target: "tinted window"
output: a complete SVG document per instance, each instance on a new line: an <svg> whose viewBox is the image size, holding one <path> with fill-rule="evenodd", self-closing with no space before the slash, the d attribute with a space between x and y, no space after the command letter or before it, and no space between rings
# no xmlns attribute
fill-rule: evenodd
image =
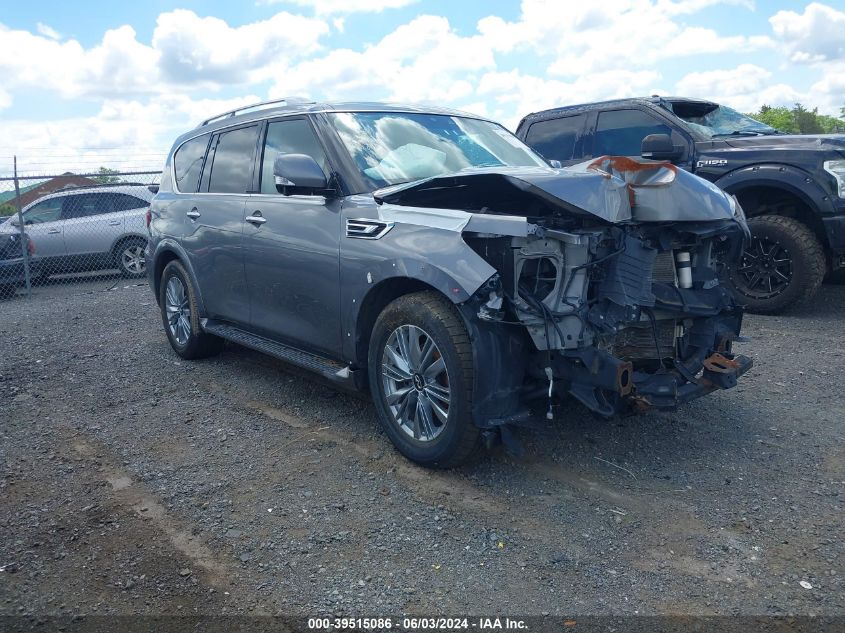
<svg viewBox="0 0 845 633"><path fill-rule="evenodd" d="M196 192L203 161L209 140L209 135L203 135L187 142L178 149L174 156L174 167L176 182L176 188L181 192L191 193Z"/></svg>
<svg viewBox="0 0 845 633"><path fill-rule="evenodd" d="M262 158L261 183L261 193L270 194L277 193L273 171L273 164L278 155L291 153L308 155L315 159L327 175L329 172L326 157L318 140L309 122L303 118L283 121L277 121L269 123Z"/></svg>
<svg viewBox="0 0 845 633"><path fill-rule="evenodd" d="M57 197L37 203L23 214L25 224L36 224L58 220L60 217L62 206L62 202L63 198Z"/></svg>
<svg viewBox="0 0 845 633"><path fill-rule="evenodd" d="M664 134L671 135L671 128L654 117L640 110L621 110L617 111L600 112L598 118L593 151L594 156L608 155L637 156L641 154L642 139L646 136L652 134Z"/></svg>
<svg viewBox="0 0 845 633"><path fill-rule="evenodd" d="M112 212L113 208L111 200L112 196L107 194L80 194L66 197L62 217L68 219L86 217Z"/></svg>
<svg viewBox="0 0 845 633"><path fill-rule="evenodd" d="M558 119L536 122L529 129L525 142L546 158L552 160L565 161L580 157L583 153L580 142L585 123L586 114L582 114Z"/></svg>
<svg viewBox="0 0 845 633"><path fill-rule="evenodd" d="M208 192L225 193L245 193L250 187L252 178L254 157L259 128L257 125L221 133L218 137L212 163Z"/></svg>
<svg viewBox="0 0 845 633"><path fill-rule="evenodd" d="M112 198L113 211L122 211L150 207L149 203L139 198L125 194L113 194L109 196Z"/></svg>

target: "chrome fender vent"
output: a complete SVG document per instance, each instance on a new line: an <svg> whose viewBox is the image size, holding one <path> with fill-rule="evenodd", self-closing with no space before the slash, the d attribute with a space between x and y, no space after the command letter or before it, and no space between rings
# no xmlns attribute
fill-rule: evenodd
<svg viewBox="0 0 845 633"><path fill-rule="evenodd" d="M379 239L385 235L394 226L394 222L387 222L369 219L347 219L346 224L346 235L348 238L367 239L372 240Z"/></svg>

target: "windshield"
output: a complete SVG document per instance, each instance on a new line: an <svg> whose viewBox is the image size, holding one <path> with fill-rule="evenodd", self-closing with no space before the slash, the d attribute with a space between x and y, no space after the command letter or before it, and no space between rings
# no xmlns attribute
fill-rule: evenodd
<svg viewBox="0 0 845 633"><path fill-rule="evenodd" d="M496 124L481 120L443 115L387 112L366 113L330 113L330 118L357 167L373 189L395 184L453 173L469 168L512 166L548 166L543 160L508 131Z"/></svg>
<svg viewBox="0 0 845 633"><path fill-rule="evenodd" d="M685 121L697 131L709 138L725 136L750 136L780 134L777 130L728 107L708 102L670 102L665 105L677 116Z"/></svg>

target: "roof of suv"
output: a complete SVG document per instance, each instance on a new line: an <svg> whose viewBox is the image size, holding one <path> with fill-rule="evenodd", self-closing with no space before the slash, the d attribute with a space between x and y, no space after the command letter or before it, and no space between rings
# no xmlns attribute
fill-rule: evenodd
<svg viewBox="0 0 845 633"><path fill-rule="evenodd" d="M453 109L424 105L417 105L377 102L319 102L296 98L291 98L253 104L214 116L204 121L199 125L179 137L174 144L174 147L190 137L198 136L198 132L212 131L245 122L258 121L275 116L329 112L396 112L445 115L479 119L489 121L486 117Z"/></svg>
<svg viewBox="0 0 845 633"><path fill-rule="evenodd" d="M102 184L61 189L42 196L27 205L28 208L39 202L61 196L88 194L93 193L107 195L107 194L120 193L127 194L141 199L147 202L152 200L153 194L146 185L138 183L111 183L107 184Z"/></svg>
<svg viewBox="0 0 845 633"><path fill-rule="evenodd" d="M520 122L519 126L529 120L533 121L543 119L554 118L558 115L564 113L602 109L609 107L628 106L637 104L648 103L658 107L663 102L667 102L676 103L680 102L713 103L705 99L698 99L685 97L665 96L651 96L649 97L636 97L596 102L569 105L531 113L525 116Z"/></svg>

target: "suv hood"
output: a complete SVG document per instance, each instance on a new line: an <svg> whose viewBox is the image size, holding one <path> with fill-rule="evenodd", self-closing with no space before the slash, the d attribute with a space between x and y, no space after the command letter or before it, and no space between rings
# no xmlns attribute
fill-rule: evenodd
<svg viewBox="0 0 845 633"><path fill-rule="evenodd" d="M789 150L834 151L845 151L845 134L823 134L821 135L775 135L740 137L725 137L718 139L724 141L729 147L740 148L776 150L778 149Z"/></svg>
<svg viewBox="0 0 845 633"><path fill-rule="evenodd" d="M735 201L710 182L684 171L669 163L621 157L605 156L565 168L518 167L476 168L380 189L373 194L379 204L429 208L452 209L475 212L537 217L566 214L595 217L610 223L628 222L707 221L731 219L735 217Z"/></svg>

